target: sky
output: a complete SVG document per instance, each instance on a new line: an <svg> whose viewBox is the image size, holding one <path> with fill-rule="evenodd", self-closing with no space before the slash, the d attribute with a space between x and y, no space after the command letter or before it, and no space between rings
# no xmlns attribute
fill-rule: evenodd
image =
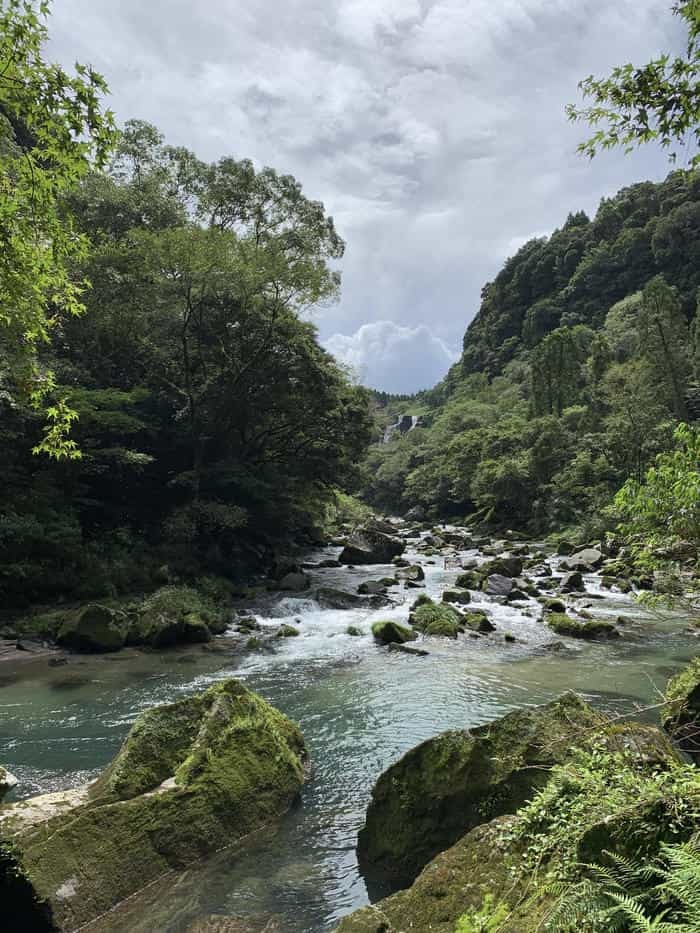
<svg viewBox="0 0 700 933"><path fill-rule="evenodd" d="M665 154L652 147L629 156L610 152L590 161L575 152L586 128L566 121L565 104L579 101L577 82L589 74L606 75L615 64L644 62L662 50L680 51L683 33L666 0L197 0L53 0L50 57L63 63L88 62L105 75L111 90L109 104L120 122L136 117L156 124L170 143L190 148L207 161L233 155L295 175L310 198L322 200L346 243L341 300L313 312L320 339L364 384L391 392L409 393L436 384L459 355L465 328L478 310L481 289L524 242L561 226L570 210L594 211L600 199L635 181L664 178L669 169Z"/></svg>

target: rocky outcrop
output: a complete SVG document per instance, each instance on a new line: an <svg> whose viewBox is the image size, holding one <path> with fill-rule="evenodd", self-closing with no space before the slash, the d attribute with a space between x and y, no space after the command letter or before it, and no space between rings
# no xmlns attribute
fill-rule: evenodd
<svg viewBox="0 0 700 933"><path fill-rule="evenodd" d="M81 788L0 807L0 887L3 921L12 930L52 929L71 930L91 920L172 868L185 868L199 858L232 843L282 814L298 793L304 779L305 750L301 733L291 721L233 679L192 697L145 712L136 721L118 755L97 781Z"/></svg>
<svg viewBox="0 0 700 933"><path fill-rule="evenodd" d="M371 528L362 528L353 533L348 539L346 544L339 557L341 563L358 565L391 563L393 558L402 554L405 549L405 543L401 540Z"/></svg>
<svg viewBox="0 0 700 933"><path fill-rule="evenodd" d="M392 601L388 597L378 594L366 596L349 593L345 591L324 587L320 587L313 591L312 597L321 608L343 610L362 608L369 609L378 609L392 605Z"/></svg>
<svg viewBox="0 0 700 933"><path fill-rule="evenodd" d="M602 620L576 620L565 613L551 612L545 615L547 624L556 634L584 640L610 639L619 638L620 634L613 623Z"/></svg>
<svg viewBox="0 0 700 933"><path fill-rule="evenodd" d="M547 779L547 768L565 759L577 731L583 733L602 724L602 718L574 694L569 694L549 705L515 712L487 725L471 730L446 732L417 746L381 775L373 790L364 825L358 836L358 857L362 871L370 885L387 882L396 888L410 883L429 860L484 820L485 814L493 816L515 812Z"/></svg>

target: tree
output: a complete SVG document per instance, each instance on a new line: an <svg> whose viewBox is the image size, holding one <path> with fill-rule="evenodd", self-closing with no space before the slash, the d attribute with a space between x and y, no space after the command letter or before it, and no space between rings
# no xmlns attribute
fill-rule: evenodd
<svg viewBox="0 0 700 933"><path fill-rule="evenodd" d="M75 77L67 74L60 66L46 62L41 51L47 37L45 21L50 6L44 0L37 5L27 0L0 0L0 239L2 246L0 261L0 377L10 391L40 406L56 387L52 372L39 364L38 350L50 341L63 316L82 312L81 294L86 283L74 280L70 266L86 253L87 239L77 234L61 207L61 197L95 166L104 165L114 137L111 113L101 111L101 98L107 89L103 78L88 66L77 65ZM76 455L76 444L65 437L74 414L61 397L47 409L48 425L44 438L35 448L57 458Z"/></svg>
<svg viewBox="0 0 700 933"><path fill-rule="evenodd" d="M560 327L548 334L532 352L532 379L533 407L537 415L561 415L564 409L575 402L580 392L582 365L586 358L592 332L587 327L577 326L575 327Z"/></svg>
<svg viewBox="0 0 700 933"><path fill-rule="evenodd" d="M587 122L593 127L603 126L580 145L579 150L593 158L598 151L621 146L626 152L652 141L657 141L665 148L688 145L700 150L700 0L678 0L673 7L673 13L683 19L688 31L686 54L672 59L667 53L639 68L629 64L615 68L610 77L600 80L590 76L579 84L585 98L592 100L592 105L581 109L572 104L566 109L570 120ZM691 158L692 165L700 165L700 151ZM677 157L677 152L670 152L672 161Z"/></svg>
<svg viewBox="0 0 700 933"><path fill-rule="evenodd" d="M641 352L652 366L677 419L681 421L687 418L685 397L691 370L689 347L690 340L687 323L674 290L667 284L660 275L649 282L642 292L641 312L639 322Z"/></svg>

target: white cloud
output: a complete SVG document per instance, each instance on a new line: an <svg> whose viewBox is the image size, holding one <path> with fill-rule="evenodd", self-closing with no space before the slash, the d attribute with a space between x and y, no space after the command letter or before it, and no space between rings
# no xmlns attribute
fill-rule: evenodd
<svg viewBox="0 0 700 933"><path fill-rule="evenodd" d="M383 320L363 325L352 335L335 334L323 343L327 350L348 367L358 380L367 386L401 394L433 386L445 373L458 357L458 353L426 326L421 324L415 327L402 326L390 321Z"/></svg>
<svg viewBox="0 0 700 933"><path fill-rule="evenodd" d="M455 347L478 308L481 289L527 231L560 227L569 212L584 209L592 214L600 198L638 180L663 177L668 169L665 155L651 148L630 156L608 152L590 163L575 152L586 129L567 123L563 107L577 98L577 82L588 73L606 74L615 63L646 61L660 51L682 47L682 31L666 0L385 0L205 0L197 5L185 0L53 0L51 52L63 62L88 61L105 74L113 92L111 103L121 121L134 116L157 124L174 144L187 146L207 160L233 154L295 174L311 197L323 200L347 242L341 303L317 314L321 339L360 332L362 325L392 321L413 332L427 321L435 335ZM414 383L422 384L425 368L419 368Z"/></svg>

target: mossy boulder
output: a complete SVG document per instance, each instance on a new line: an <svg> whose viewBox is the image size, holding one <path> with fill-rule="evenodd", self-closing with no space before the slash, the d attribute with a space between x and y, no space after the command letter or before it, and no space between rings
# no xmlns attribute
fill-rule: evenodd
<svg viewBox="0 0 700 933"><path fill-rule="evenodd" d="M414 564L406 567L398 569L396 575L397 579L414 582L422 582L425 578L425 574L423 569L420 565Z"/></svg>
<svg viewBox="0 0 700 933"><path fill-rule="evenodd" d="M49 929L72 930L98 916L171 869L184 869L196 860L230 844L280 816L297 796L304 779L305 752L302 736L293 723L239 682L231 679L197 695L146 712L137 719L118 755L98 780L89 786L0 807L0 888L4 922L13 930Z"/></svg>
<svg viewBox="0 0 700 933"><path fill-rule="evenodd" d="M515 712L484 726L470 730L452 730L428 740L410 751L381 775L373 790L364 825L358 836L358 856L361 868L369 885L389 883L393 887L407 886L435 853L445 849L476 825L494 816L515 812L547 779L547 769L564 759L576 736L602 725L605 721L575 694L567 694L551 704Z"/></svg>
<svg viewBox="0 0 700 933"><path fill-rule="evenodd" d="M460 631L463 631L464 626L462 615L449 604L437 604L428 599L411 612L409 620L413 627L427 636L438 636L456 638Z"/></svg>
<svg viewBox="0 0 700 933"><path fill-rule="evenodd" d="M588 620L580 621L573 618L564 613L556 612L549 612L545 617L548 626L557 634L585 640L606 639L620 638L620 634L614 624L603 620Z"/></svg>
<svg viewBox="0 0 700 933"><path fill-rule="evenodd" d="M74 651L100 653L118 651L125 645L130 625L129 617L123 612L98 604L90 604L70 614L65 618L57 633L57 643Z"/></svg>
<svg viewBox="0 0 700 933"><path fill-rule="evenodd" d="M446 603L451 603L464 605L470 603L471 599L471 593L467 590L445 590L442 595L442 601Z"/></svg>
<svg viewBox="0 0 700 933"><path fill-rule="evenodd" d="M477 590L481 588L483 576L478 570L468 570L459 575L456 581L456 586L465 589Z"/></svg>
<svg viewBox="0 0 700 933"><path fill-rule="evenodd" d="M356 565L391 563L393 558L401 555L405 549L405 542L373 528L366 527L357 530L349 538L339 557L340 563Z"/></svg>
<svg viewBox="0 0 700 933"><path fill-rule="evenodd" d="M172 585L162 587L149 595L137 609L128 631L127 644L144 645L156 648L166 648L180 642L209 641L212 633L221 633L227 628L229 619L224 607L194 587Z"/></svg>
<svg viewBox="0 0 700 933"><path fill-rule="evenodd" d="M490 618L487 612L483 610L466 611L463 616L463 622L469 630L483 634L486 634L495 631L496 627Z"/></svg>
<svg viewBox="0 0 700 933"><path fill-rule="evenodd" d="M523 562L520 557L511 555L493 559L482 564L479 570L483 576L497 575L512 578L518 577L522 574L523 568Z"/></svg>
<svg viewBox="0 0 700 933"><path fill-rule="evenodd" d="M183 641L190 643L206 643L212 640L212 633L207 624L201 616L194 612L187 613L183 621Z"/></svg>
<svg viewBox="0 0 700 933"><path fill-rule="evenodd" d="M664 730L669 733L685 752L691 756L696 763L700 763L700 657L695 657L686 668L668 682L665 694L666 703L662 718Z"/></svg>
<svg viewBox="0 0 700 933"><path fill-rule="evenodd" d="M294 626L285 623L280 626L276 633L276 637L281 638L299 637L300 631Z"/></svg>
<svg viewBox="0 0 700 933"><path fill-rule="evenodd" d="M361 628L351 625L346 628L346 634L352 637L360 637L364 634Z"/></svg>
<svg viewBox="0 0 700 933"><path fill-rule="evenodd" d="M375 622L372 626L372 633L376 641L386 645L394 643L403 644L409 641L416 640L417 634L409 628L391 620Z"/></svg>

